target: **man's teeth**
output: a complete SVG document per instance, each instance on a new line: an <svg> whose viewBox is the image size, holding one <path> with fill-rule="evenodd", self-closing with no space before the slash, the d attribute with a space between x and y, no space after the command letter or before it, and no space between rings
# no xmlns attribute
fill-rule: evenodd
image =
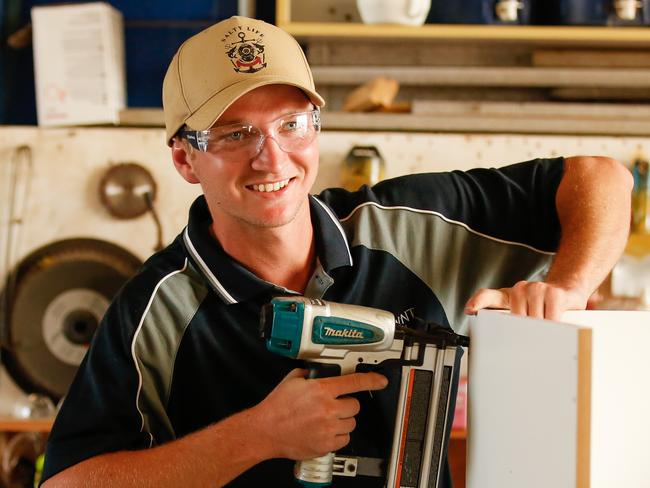
<svg viewBox="0 0 650 488"><path fill-rule="evenodd" d="M261 192L270 192L277 191L283 188L288 185L290 179L286 179L279 182L262 184L256 184L252 185L253 190Z"/></svg>

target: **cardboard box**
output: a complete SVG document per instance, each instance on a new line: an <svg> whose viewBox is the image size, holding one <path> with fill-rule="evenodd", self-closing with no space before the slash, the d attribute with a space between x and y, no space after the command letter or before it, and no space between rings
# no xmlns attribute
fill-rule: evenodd
<svg viewBox="0 0 650 488"><path fill-rule="evenodd" d="M117 124L119 117L119 111L125 107L126 93L123 21L121 13L106 3L93 3L34 7L31 12L32 18L37 112L38 126L51 126Z"/></svg>

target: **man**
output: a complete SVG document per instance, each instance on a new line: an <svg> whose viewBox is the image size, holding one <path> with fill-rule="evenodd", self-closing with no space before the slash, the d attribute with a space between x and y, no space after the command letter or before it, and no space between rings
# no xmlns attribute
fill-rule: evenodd
<svg viewBox="0 0 650 488"><path fill-rule="evenodd" d="M167 135L176 169L188 183L201 185L204 195L193 204L187 228L169 247L151 258L114 300L69 392L50 436L44 476L47 486L292 486L292 462L339 450L364 456L386 457L390 446L397 386L394 371L368 372L327 379L307 379L295 362L267 352L257 330L260 307L274 296L296 294L375 307L464 329L467 314L488 307L508 308L518 314L557 319L566 308L582 308L619 256L628 232L631 180L628 172L611 159L588 157L534 161L497 170L406 176L351 193L335 188L316 197L308 195L318 171L319 108L325 103L315 90L305 57L295 40L275 26L235 16L204 31L183 44L169 66L163 90ZM335 479L334 486L383 486L383 479Z"/></svg>

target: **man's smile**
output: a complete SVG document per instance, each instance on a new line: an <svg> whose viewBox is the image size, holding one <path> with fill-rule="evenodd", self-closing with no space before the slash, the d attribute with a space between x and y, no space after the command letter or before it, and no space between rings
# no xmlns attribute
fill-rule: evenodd
<svg viewBox="0 0 650 488"><path fill-rule="evenodd" d="M274 182L263 183L248 185L245 187L254 191L263 193L268 192L277 192L286 188L289 184L294 178L289 178Z"/></svg>

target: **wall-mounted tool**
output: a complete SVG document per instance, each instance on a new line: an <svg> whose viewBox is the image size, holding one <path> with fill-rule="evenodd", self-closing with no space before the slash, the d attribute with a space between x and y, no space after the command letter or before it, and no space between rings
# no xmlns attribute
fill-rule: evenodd
<svg viewBox="0 0 650 488"><path fill-rule="evenodd" d="M158 216L153 204L155 200L157 189L156 183L150 172L142 166L135 163L120 163L109 168L102 177L100 184L100 200L111 215L119 219L132 219L140 216L147 212L151 212L157 231L157 238L154 250L159 250L163 248L162 237L162 227Z"/></svg>
<svg viewBox="0 0 650 488"><path fill-rule="evenodd" d="M108 242L94 239L69 239L50 244L36 250L23 259L12 274L13 287L5 290L8 306L7 321L4 340L3 362L19 385L27 392L41 392L57 400L65 394L86 352L92 338L111 300L127 279L131 277L140 266L140 260L124 249Z"/></svg>

